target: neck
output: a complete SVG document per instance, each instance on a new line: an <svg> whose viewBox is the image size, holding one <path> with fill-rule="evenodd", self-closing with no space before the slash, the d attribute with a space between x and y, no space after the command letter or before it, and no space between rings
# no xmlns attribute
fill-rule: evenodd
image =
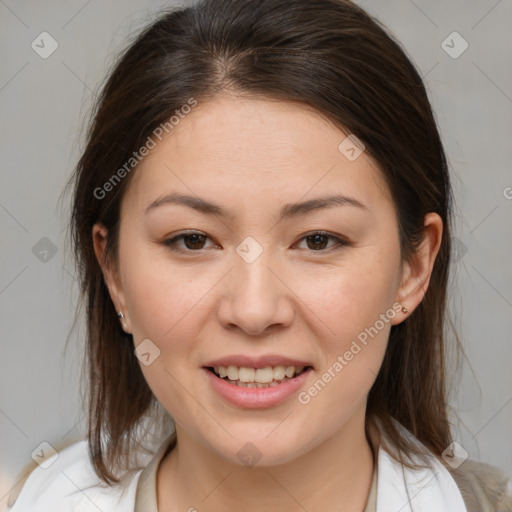
<svg viewBox="0 0 512 512"><path fill-rule="evenodd" d="M254 512L266 512L270 509L291 512L336 510L340 512L364 511L371 485L374 465L374 456L371 446L365 434L363 417L352 417L340 431L306 453L285 464L261 467L255 466L250 468L232 463L200 444L177 426L178 444L162 460L157 473L158 507L159 512L189 511L216 512L228 510L250 510Z"/></svg>

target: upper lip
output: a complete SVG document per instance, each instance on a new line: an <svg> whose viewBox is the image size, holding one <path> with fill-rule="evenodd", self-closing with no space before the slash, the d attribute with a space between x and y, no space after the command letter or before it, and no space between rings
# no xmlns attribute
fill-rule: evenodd
<svg viewBox="0 0 512 512"><path fill-rule="evenodd" d="M272 367L280 365L287 367L290 366L301 367L312 366L310 363L297 359L275 354L269 354L256 357L252 357L245 355L233 355L222 357L208 362L203 366L207 367L232 366L254 368Z"/></svg>

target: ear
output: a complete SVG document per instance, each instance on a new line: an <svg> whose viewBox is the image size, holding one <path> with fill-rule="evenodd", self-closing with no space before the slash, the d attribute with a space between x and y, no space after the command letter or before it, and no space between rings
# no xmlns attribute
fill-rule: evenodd
<svg viewBox="0 0 512 512"><path fill-rule="evenodd" d="M124 317L119 319L123 329L126 333L131 333L131 327L129 315L126 306L124 293L117 269L114 263L106 256L106 251L108 232L107 228L101 223L97 223L93 225L92 232L93 245L95 254L102 271L104 280L117 313L122 312Z"/></svg>
<svg viewBox="0 0 512 512"><path fill-rule="evenodd" d="M413 256L411 262L404 264L401 283L397 293L397 302L406 308L409 312L396 315L394 321L390 322L394 325L398 324L406 318L418 305L422 300L428 288L433 267L441 244L443 229L443 223L441 217L437 214L432 212L425 215L424 222L424 231L423 238L416 252Z"/></svg>

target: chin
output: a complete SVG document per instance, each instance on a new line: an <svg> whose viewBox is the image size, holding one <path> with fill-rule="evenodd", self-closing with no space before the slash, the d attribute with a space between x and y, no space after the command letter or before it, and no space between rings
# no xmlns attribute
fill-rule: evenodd
<svg viewBox="0 0 512 512"><path fill-rule="evenodd" d="M233 437L223 436L223 441L212 446L219 455L235 464L249 467L256 466L260 467L281 465L292 461L307 450L304 440L304 435L290 435L289 427L280 432L275 423L265 429L260 426L249 428L245 425L238 429L227 429Z"/></svg>

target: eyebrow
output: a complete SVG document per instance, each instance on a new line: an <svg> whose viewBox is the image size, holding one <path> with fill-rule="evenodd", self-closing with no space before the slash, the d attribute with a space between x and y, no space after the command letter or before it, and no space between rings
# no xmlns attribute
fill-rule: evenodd
<svg viewBox="0 0 512 512"><path fill-rule="evenodd" d="M320 197L298 203L290 203L283 206L280 212L280 220L298 216L316 210L338 206L353 206L369 212L369 208L358 200L352 197L339 194ZM155 200L145 208L145 214L161 206L171 204L175 204L187 206L204 214L220 216L226 218L233 218L234 216L232 212L214 203L205 200L196 196L185 195L177 193L171 193Z"/></svg>

